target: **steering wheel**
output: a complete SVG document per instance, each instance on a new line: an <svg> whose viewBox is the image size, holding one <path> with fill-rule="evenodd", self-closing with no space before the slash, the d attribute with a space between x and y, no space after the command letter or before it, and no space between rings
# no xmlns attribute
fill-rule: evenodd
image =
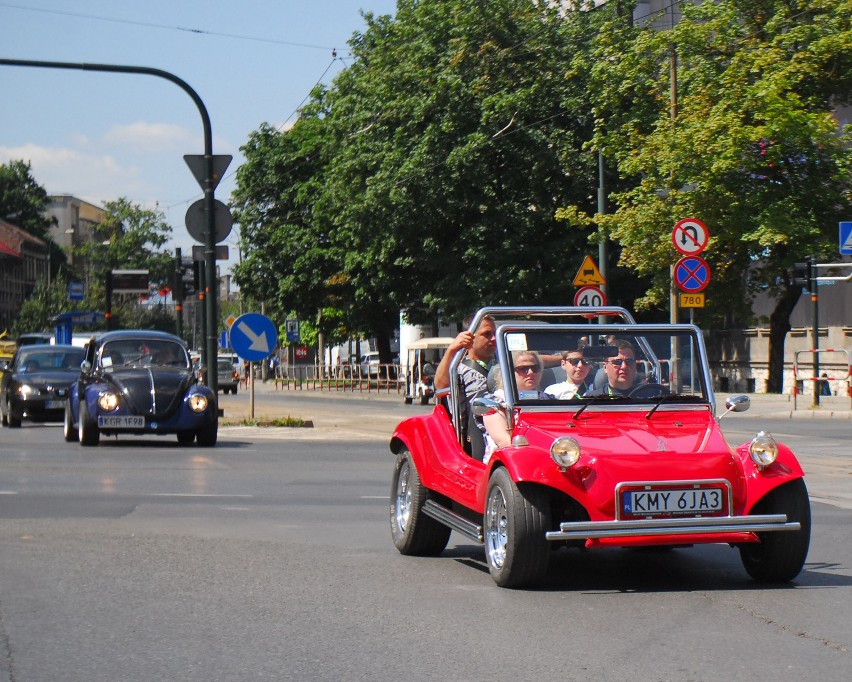
<svg viewBox="0 0 852 682"><path fill-rule="evenodd" d="M660 384L656 383L645 383L633 388L628 394L628 398L654 398L659 397L668 393L668 390Z"/></svg>

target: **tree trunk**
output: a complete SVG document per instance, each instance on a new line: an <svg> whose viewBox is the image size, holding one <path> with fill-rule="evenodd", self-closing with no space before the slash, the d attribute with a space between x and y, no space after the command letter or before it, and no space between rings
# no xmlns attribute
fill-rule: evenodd
<svg viewBox="0 0 852 682"><path fill-rule="evenodd" d="M777 300L776 305L770 317L768 356L768 367L769 371L767 387L767 393L783 394L783 381L785 354L785 346L786 336L791 328L789 318L801 295L801 286L792 285L785 289L781 297Z"/></svg>

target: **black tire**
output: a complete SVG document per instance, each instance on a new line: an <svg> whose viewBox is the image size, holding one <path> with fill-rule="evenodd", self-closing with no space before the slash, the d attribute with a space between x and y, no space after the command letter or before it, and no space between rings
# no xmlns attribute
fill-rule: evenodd
<svg viewBox="0 0 852 682"><path fill-rule="evenodd" d="M408 396L404 397L404 404L408 405L412 404L413 401L412 397Z"/></svg>
<svg viewBox="0 0 852 682"><path fill-rule="evenodd" d="M236 395L238 391L238 388L239 387L236 386L232 387L231 392L234 395Z"/></svg>
<svg viewBox="0 0 852 682"><path fill-rule="evenodd" d="M546 492L537 486L526 484L516 485L503 467L495 470L489 482L484 519L484 527L486 558L491 576L499 586L512 588L529 587L538 583L546 576L551 548L544 534L549 528L549 502Z"/></svg>
<svg viewBox="0 0 852 682"><path fill-rule="evenodd" d="M94 446L98 445L100 438L100 432L97 426L89 417L84 397L81 397L79 404L78 437L81 445L86 446Z"/></svg>
<svg viewBox="0 0 852 682"><path fill-rule="evenodd" d="M13 416L10 412L7 416L8 427L13 428L20 428L22 424L22 420Z"/></svg>
<svg viewBox="0 0 852 682"><path fill-rule="evenodd" d="M8 419L6 414L7 413L3 411L2 407L0 407L0 423L3 427L7 427L8 425Z"/></svg>
<svg viewBox="0 0 852 682"><path fill-rule="evenodd" d="M451 529L423 513L422 508L430 492L422 484L410 453L406 450L402 450L397 457L392 478L390 502L390 521L392 541L402 555L423 556L439 556L446 547L451 533Z"/></svg>
<svg viewBox="0 0 852 682"><path fill-rule="evenodd" d="M70 401L72 400L69 398L65 408L63 431L64 439L67 442L75 442L78 440L79 436L78 432L74 424L72 410Z"/></svg>
<svg viewBox="0 0 852 682"><path fill-rule="evenodd" d="M741 559L746 570L753 579L766 582L788 582L799 574L805 562L808 553L811 527L811 512L807 490L803 479L796 479L772 491L753 508L752 514L787 514L787 521L797 521L802 525L800 530L791 532L783 531L758 534L761 542L739 545Z"/></svg>
<svg viewBox="0 0 852 682"><path fill-rule="evenodd" d="M195 431L181 431L177 433L177 440L179 444L184 446L191 445L195 441L196 435Z"/></svg>
<svg viewBox="0 0 852 682"><path fill-rule="evenodd" d="M429 396L427 395L421 395L419 401L420 401L420 405L428 405L429 403Z"/></svg>
<svg viewBox="0 0 852 682"><path fill-rule="evenodd" d="M210 424L206 425L197 431L196 437L199 446L204 447L212 447L216 445L218 433L218 420L213 420Z"/></svg>

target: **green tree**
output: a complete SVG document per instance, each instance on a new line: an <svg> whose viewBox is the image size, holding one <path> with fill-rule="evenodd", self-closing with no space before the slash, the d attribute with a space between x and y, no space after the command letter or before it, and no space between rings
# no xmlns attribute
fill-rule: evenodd
<svg viewBox="0 0 852 682"><path fill-rule="evenodd" d="M31 165L21 160L13 160L6 164L0 164L0 218L9 222L40 239L48 240L48 231L52 222L44 214L48 196L46 190L35 180L31 173Z"/></svg>
<svg viewBox="0 0 852 682"><path fill-rule="evenodd" d="M591 226L557 221L557 207L573 205L592 215L595 201L595 155L584 147L592 132L591 104L580 80L563 78L570 56L588 49L598 14L578 13L566 19L555 9L522 0L419 2L400 0L395 19L366 15L367 29L350 41L355 61L328 90L318 90L292 130L282 134L265 126L243 148L248 161L238 177L235 212L243 230L244 261L237 278L243 290L250 286L308 320L329 307L343 312L346 327L375 335L384 361L402 307L414 321L456 318L485 303L563 303L571 299L570 281L587 252Z"/></svg>
<svg viewBox="0 0 852 682"><path fill-rule="evenodd" d="M789 279L790 264L808 254L825 257L831 254L838 220L850 212L850 127L841 127L834 115L835 107L852 99L852 61L848 47L852 38L852 10L847 0L722 0L682 6L684 17L672 30L663 32L614 24L600 33L592 81L598 121L598 144L616 163L620 175L634 181L631 189L614 194L617 211L599 220L622 249L621 262L653 281L639 305L662 305L670 293L669 267L679 257L670 244L670 232L678 219L695 215L708 225L712 236L706 255L713 271L704 321L715 325L748 322L754 292L764 288L778 297L770 322L770 392L782 391L784 344L790 316L802 290ZM670 81L670 59L677 54L676 90Z"/></svg>

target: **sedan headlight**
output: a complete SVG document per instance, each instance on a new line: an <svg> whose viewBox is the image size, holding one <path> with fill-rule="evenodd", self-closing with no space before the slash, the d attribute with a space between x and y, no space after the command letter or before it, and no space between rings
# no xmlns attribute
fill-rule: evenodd
<svg viewBox="0 0 852 682"><path fill-rule="evenodd" d="M107 391L100 394L98 398L98 405L101 410L108 412L115 410L119 404L119 399L117 394L111 391Z"/></svg>
<svg viewBox="0 0 852 682"><path fill-rule="evenodd" d="M188 402L190 409L196 412L202 412L207 409L208 403L208 399L204 395L200 394L193 394L189 397Z"/></svg>
<svg viewBox="0 0 852 682"><path fill-rule="evenodd" d="M749 448L749 453L754 462L761 467L765 467L770 465L776 460L778 453L778 448L777 443L771 435L765 432L760 431L751 442Z"/></svg>
<svg viewBox="0 0 852 682"><path fill-rule="evenodd" d="M575 439L568 437L560 437L554 441L550 449L550 453L553 460L557 465L564 469L571 467L579 460L580 454L580 445Z"/></svg>
<svg viewBox="0 0 852 682"><path fill-rule="evenodd" d="M19 394L22 398L27 399L31 397L39 394L39 390L31 385L25 384L21 384L17 390Z"/></svg>

